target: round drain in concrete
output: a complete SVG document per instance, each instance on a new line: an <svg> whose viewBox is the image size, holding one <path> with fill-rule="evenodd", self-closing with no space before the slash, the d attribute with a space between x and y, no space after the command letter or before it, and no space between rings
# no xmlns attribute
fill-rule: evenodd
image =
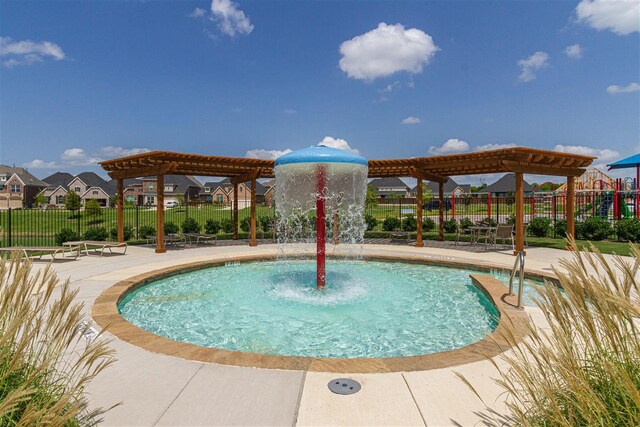
<svg viewBox="0 0 640 427"><path fill-rule="evenodd" d="M361 385L356 381L351 379L343 378L339 378L333 380L328 383L328 388L334 393L342 395L348 395L356 393L361 390Z"/></svg>

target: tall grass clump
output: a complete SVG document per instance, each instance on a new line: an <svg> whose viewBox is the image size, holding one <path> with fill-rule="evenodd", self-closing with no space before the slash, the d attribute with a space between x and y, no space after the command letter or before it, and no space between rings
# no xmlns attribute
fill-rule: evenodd
<svg viewBox="0 0 640 427"><path fill-rule="evenodd" d="M74 302L78 290L71 290L68 280L61 284L53 271L48 266L39 272L32 271L30 262L15 254L9 261L0 261L0 426L55 425L60 426L91 425L97 423L104 409L89 410L83 392L87 384L99 373L115 361L107 342L99 337L88 341L82 336L90 328L87 322L83 323L82 304Z"/></svg>
<svg viewBox="0 0 640 427"><path fill-rule="evenodd" d="M529 334L519 345L513 336L507 333L505 337L515 347L503 357L504 365L494 359L493 363L500 372L497 382L508 394L507 407L513 418L510 423L525 426L640 426L640 300L637 274L640 266L640 249L632 245L632 262L626 261L619 256L608 262L594 246L587 252L578 251L574 241L570 241L573 258L559 262L563 269L553 268L565 292L550 284L538 289L537 303L549 325L537 326L528 318L526 325Z"/></svg>

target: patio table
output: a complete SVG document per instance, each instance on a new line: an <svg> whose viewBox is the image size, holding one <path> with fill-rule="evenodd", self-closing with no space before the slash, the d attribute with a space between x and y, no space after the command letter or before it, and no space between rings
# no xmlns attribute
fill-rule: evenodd
<svg viewBox="0 0 640 427"><path fill-rule="evenodd" d="M472 245L476 245L483 236L486 244L488 237L491 232L495 230L495 227L489 226L473 226L468 228L471 232L472 240Z"/></svg>

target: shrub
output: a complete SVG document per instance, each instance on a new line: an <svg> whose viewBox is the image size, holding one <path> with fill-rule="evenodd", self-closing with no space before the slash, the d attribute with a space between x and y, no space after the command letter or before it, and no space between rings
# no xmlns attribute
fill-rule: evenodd
<svg viewBox="0 0 640 427"><path fill-rule="evenodd" d="M59 246L66 242L71 241L77 241L81 239L81 236L76 232L71 229L67 228L63 228L60 232L56 234L55 239L57 245Z"/></svg>
<svg viewBox="0 0 640 427"><path fill-rule="evenodd" d="M166 222L164 225L164 231L165 235L170 234L174 234L178 233L180 229L179 229L178 225L172 222Z"/></svg>
<svg viewBox="0 0 640 427"><path fill-rule="evenodd" d="M429 232L434 230L436 226L435 222L433 219L429 218L424 218L423 221L422 226L422 230L425 232Z"/></svg>
<svg viewBox="0 0 640 427"><path fill-rule="evenodd" d="M249 232L250 230L250 217L244 217L240 222L240 229L245 232Z"/></svg>
<svg viewBox="0 0 640 427"><path fill-rule="evenodd" d="M138 232L138 236L143 239L156 235L156 229L152 226L148 225L144 225L139 227Z"/></svg>
<svg viewBox="0 0 640 427"><path fill-rule="evenodd" d="M580 234L583 239L597 241L604 240L610 236L612 232L612 228L610 223L606 220L601 218L595 217L588 217L582 224L580 228Z"/></svg>
<svg viewBox="0 0 640 427"><path fill-rule="evenodd" d="M199 223L193 218L187 218L182 222L181 227L183 233L200 233L201 227Z"/></svg>
<svg viewBox="0 0 640 427"><path fill-rule="evenodd" d="M205 233L208 234L218 234L221 228L221 226L220 222L215 220L210 219L206 221L205 226Z"/></svg>
<svg viewBox="0 0 640 427"><path fill-rule="evenodd" d="M507 217L506 224L510 225L515 224L515 214L511 214Z"/></svg>
<svg viewBox="0 0 640 427"><path fill-rule="evenodd" d="M261 228L266 232L270 231L274 228L274 224L275 218L271 216L262 216L258 217L258 222Z"/></svg>
<svg viewBox="0 0 640 427"><path fill-rule="evenodd" d="M64 196L65 204L65 208L68 210L79 210L81 206L81 200L79 195L72 191L69 191L65 197Z"/></svg>
<svg viewBox="0 0 640 427"><path fill-rule="evenodd" d="M129 225L124 225L123 229L124 239L126 241L131 240L133 236L133 228ZM110 231L110 237L113 241L117 240L117 227L113 227Z"/></svg>
<svg viewBox="0 0 640 427"><path fill-rule="evenodd" d="M220 223L222 228L223 232L228 233L232 233L234 229L234 224L232 219L230 218L223 218Z"/></svg>
<svg viewBox="0 0 640 427"><path fill-rule="evenodd" d="M635 242L640 242L640 219L636 218L631 218L627 219L623 219L617 222L615 226L616 233L619 240Z"/></svg>
<svg viewBox="0 0 640 427"><path fill-rule="evenodd" d="M87 383L115 361L114 352L101 336L87 341L83 336L90 326L81 304L75 301L78 290L72 290L69 280L61 283L49 266L37 273L32 271L31 263L16 257L0 264L0 329L0 426L30 425L57 426L95 425L105 411L101 408L91 411L87 410L88 400L84 393Z"/></svg>
<svg viewBox="0 0 640 427"><path fill-rule="evenodd" d="M392 231L400 229L401 225L401 221L397 218L392 217L388 217L384 219L383 224L383 230L388 231Z"/></svg>
<svg viewBox="0 0 640 427"><path fill-rule="evenodd" d="M411 215L405 217L402 222L402 230L405 231L416 231L417 227L417 221L415 217Z"/></svg>
<svg viewBox="0 0 640 427"><path fill-rule="evenodd" d="M89 227L83 235L84 240L102 241L106 241L109 235L108 230L104 227Z"/></svg>
<svg viewBox="0 0 640 427"><path fill-rule="evenodd" d="M487 217L480 221L487 226L496 227L497 225L497 223L493 218Z"/></svg>
<svg viewBox="0 0 640 427"><path fill-rule="evenodd" d="M92 221L96 221L99 217L103 215L104 213L98 201L94 199L90 199L92 200L88 200L85 204L85 211L86 215L94 219Z"/></svg>
<svg viewBox="0 0 640 427"><path fill-rule="evenodd" d="M640 262L640 249L631 245L632 262L618 258L608 262L592 245L590 252L578 249L574 242L570 242L572 259L561 261L561 268L553 268L564 292L549 283L539 288L536 304L541 311L544 327L527 316L523 321L528 337L523 340L509 332L501 335L514 350L493 364L500 372L496 381L506 392L506 412L513 414L504 425L535 426L637 426L640 419L640 339L640 324L637 320L640 303L640 289L633 266ZM470 382L462 378L470 386Z"/></svg>
<svg viewBox="0 0 640 427"><path fill-rule="evenodd" d="M549 232L551 228L551 220L548 218L544 218L540 217L538 218L534 218L530 223L528 227L528 231L532 236L537 237L546 237Z"/></svg>
<svg viewBox="0 0 640 427"><path fill-rule="evenodd" d="M457 224L455 220L456 219L448 219L450 220L446 220L443 222L443 226L444 232L449 233L456 233L457 228Z"/></svg>
<svg viewBox="0 0 640 427"><path fill-rule="evenodd" d="M378 223L378 220L373 216L369 214L366 214L364 218L365 219L366 227L366 231L370 231L374 230Z"/></svg>
<svg viewBox="0 0 640 427"><path fill-rule="evenodd" d="M464 217L466 218L461 219L459 224L462 229L467 229L475 225L474 222L469 219L470 218Z"/></svg>
<svg viewBox="0 0 640 427"><path fill-rule="evenodd" d="M562 238L566 237L567 224L566 220L556 220L554 226L554 232L556 237L560 237Z"/></svg>

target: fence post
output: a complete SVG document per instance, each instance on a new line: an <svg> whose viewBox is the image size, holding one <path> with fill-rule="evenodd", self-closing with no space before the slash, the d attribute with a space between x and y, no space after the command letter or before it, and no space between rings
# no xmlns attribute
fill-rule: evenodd
<svg viewBox="0 0 640 427"><path fill-rule="evenodd" d="M451 193L451 202L452 218L455 219L456 212L455 209L455 193Z"/></svg>
<svg viewBox="0 0 640 427"><path fill-rule="evenodd" d="M491 216L491 194L489 191L487 194L487 217L490 218Z"/></svg>
<svg viewBox="0 0 640 427"><path fill-rule="evenodd" d="M136 231L136 240L140 239L139 238L139 205L136 204L135 207L135 221L136 227L135 225Z"/></svg>
<svg viewBox="0 0 640 427"><path fill-rule="evenodd" d="M188 219L189 217L189 204L190 202L189 197L187 197L185 205L185 219Z"/></svg>
<svg viewBox="0 0 640 427"><path fill-rule="evenodd" d="M80 216L81 218L80 212L80 208L78 208L77 213L77 234L80 235Z"/></svg>
<svg viewBox="0 0 640 427"><path fill-rule="evenodd" d="M399 201L399 217L401 226L400 226L402 230L402 198L400 198Z"/></svg>
<svg viewBox="0 0 640 427"><path fill-rule="evenodd" d="M12 227L11 214L12 210L9 206L8 210L7 221L7 235L8 247L14 246L12 244Z"/></svg>

